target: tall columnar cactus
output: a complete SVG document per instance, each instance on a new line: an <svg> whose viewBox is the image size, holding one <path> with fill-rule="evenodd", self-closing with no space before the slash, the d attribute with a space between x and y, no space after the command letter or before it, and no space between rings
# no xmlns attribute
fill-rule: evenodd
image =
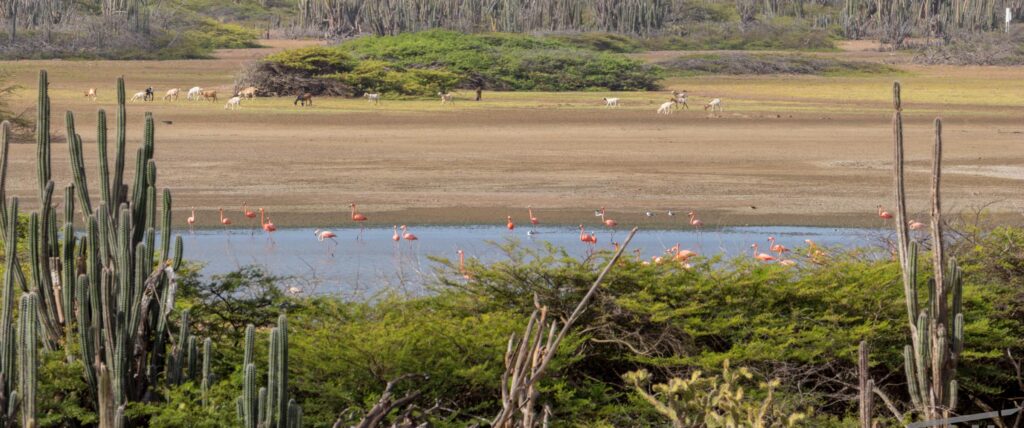
<svg viewBox="0 0 1024 428"><path fill-rule="evenodd" d="M288 397L288 363L288 345L287 318L283 313L278 320L278 326L271 329L268 342L268 365L267 386L257 389L255 374L255 366L252 362L255 327L251 325L246 327L243 387L243 394L238 400L238 417L245 428L287 428L300 426L302 411L296 402Z"/></svg>
<svg viewBox="0 0 1024 428"><path fill-rule="evenodd" d="M38 365L37 358L38 331L37 322L37 310L39 303L36 293L22 294L19 316L19 327L20 339L18 347L19 395L21 397L22 427L35 427L37 374Z"/></svg>
<svg viewBox="0 0 1024 428"><path fill-rule="evenodd" d="M211 376L210 371L211 367L210 367L212 355L212 340L209 338L205 338L203 345L203 354L201 382L202 396L202 403L204 407L209 407L209 392Z"/></svg>
<svg viewBox="0 0 1024 428"><path fill-rule="evenodd" d="M902 270L902 279L906 300L910 343L903 348L908 391L915 409L924 419L935 419L946 416L957 407L957 391L956 370L963 348L964 316L962 310L962 272L954 259L947 260L944 247L943 225L941 217L941 192L942 128L940 119L936 119L931 188L931 209L932 277L928 281L928 298L925 307L919 307L917 270L918 244L910 240L907 221L904 176L904 155L900 87L899 83L894 83L894 180L896 207L897 254Z"/></svg>
<svg viewBox="0 0 1024 428"><path fill-rule="evenodd" d="M166 373L165 363L168 345L189 346L184 356L191 357L190 376L198 373L198 342L185 332L185 342L172 342L168 319L174 309L175 271L181 265L182 241L178 236L171 251L171 193L165 189L158 200L154 154L154 127L152 115L146 114L146 130L139 154L134 189L123 184L126 143L126 116L123 78L118 81L117 129L113 175L109 168L106 113L98 112L97 136L99 180L90 184L101 187L97 200L91 196L82 138L77 132L73 113L64 115L72 184L63 188L63 217L57 214L53 200L56 187L51 172L50 104L47 73L41 70L39 77L37 129L37 173L40 210L30 213L27 225L29 276L24 275L16 254L18 234L17 198L9 198L5 191L9 141L9 126L3 126L0 147L0 232L7 250L3 289L0 299L0 408L9 409L0 416L10 421L18 401L22 402L22 426L34 417L34 367L35 343L54 351L76 340L87 380L100 413L100 426L106 428L125 423L123 409L128 401L141 400ZM15 284L26 297L19 327L20 347L12 327ZM80 215L82 230L75 230L75 214ZM63 218L63 226L57 227L58 217ZM162 241L156 243L157 227Z"/></svg>

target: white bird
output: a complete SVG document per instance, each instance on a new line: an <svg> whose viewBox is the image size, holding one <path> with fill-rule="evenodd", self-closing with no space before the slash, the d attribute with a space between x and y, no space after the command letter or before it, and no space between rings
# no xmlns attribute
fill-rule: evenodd
<svg viewBox="0 0 1024 428"><path fill-rule="evenodd" d="M645 214L648 217L654 217L655 215L656 214L650 211L646 211Z"/></svg>
<svg viewBox="0 0 1024 428"><path fill-rule="evenodd" d="M288 287L286 291L288 294L295 295L301 294L304 290L300 287L296 286L290 286L292 287Z"/></svg>
<svg viewBox="0 0 1024 428"><path fill-rule="evenodd" d="M671 210L668 210L667 213L668 216L675 216L675 212Z"/></svg>

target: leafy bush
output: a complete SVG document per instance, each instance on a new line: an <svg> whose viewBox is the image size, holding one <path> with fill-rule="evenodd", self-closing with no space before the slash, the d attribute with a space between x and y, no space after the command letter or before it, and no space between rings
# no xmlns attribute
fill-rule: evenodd
<svg viewBox="0 0 1024 428"><path fill-rule="evenodd" d="M575 48L564 42L549 38L499 33L471 35L439 30L382 37L363 37L332 47L307 48L282 52L265 58L264 63L281 68L286 72L341 82L351 87L355 93L378 91L394 95L430 95L453 88L474 88L480 86L498 90L535 90L558 91L595 89L618 90L656 89L657 70L638 61L619 55ZM259 80L248 79L252 84L264 88Z"/></svg>
<svg viewBox="0 0 1024 428"><path fill-rule="evenodd" d="M659 62L658 65L670 72L678 72L682 74L729 74L733 75L750 74L758 75L769 74L810 74L815 75L857 73L875 73L896 72L894 68L882 64L860 61L849 61L795 54L774 54L724 53L719 54L689 55Z"/></svg>
<svg viewBox="0 0 1024 428"><path fill-rule="evenodd" d="M627 53L638 52L646 49L641 39L631 36L613 33L591 32L583 32L579 33L565 33L546 36L577 48L589 50L606 52Z"/></svg>

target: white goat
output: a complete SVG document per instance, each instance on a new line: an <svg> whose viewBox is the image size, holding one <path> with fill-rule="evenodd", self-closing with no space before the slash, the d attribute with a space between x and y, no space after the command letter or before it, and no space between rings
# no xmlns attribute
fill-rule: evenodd
<svg viewBox="0 0 1024 428"><path fill-rule="evenodd" d="M225 109L229 109L234 110L241 107L240 106L241 96L234 96L228 100L225 106Z"/></svg>
<svg viewBox="0 0 1024 428"><path fill-rule="evenodd" d="M375 104L379 104L381 99L381 94L379 93L366 93L365 92L364 97L368 99L368 102Z"/></svg>
<svg viewBox="0 0 1024 428"><path fill-rule="evenodd" d="M620 98L603 98L606 107L618 107L619 105Z"/></svg>
<svg viewBox="0 0 1024 428"><path fill-rule="evenodd" d="M172 88L166 92L165 97L164 95L164 100L170 100L177 101L180 90L179 88Z"/></svg>
<svg viewBox="0 0 1024 428"><path fill-rule="evenodd" d="M198 100L200 97L201 93L203 89L202 88L197 86L190 89L187 93L187 100Z"/></svg>
<svg viewBox="0 0 1024 428"><path fill-rule="evenodd" d="M453 94L451 92L445 93L439 92L438 95L441 99L441 104L450 103L454 104Z"/></svg>
<svg viewBox="0 0 1024 428"><path fill-rule="evenodd" d="M675 99L674 100L663 103L659 108L658 107L657 114L665 114L667 115L672 113L672 108L676 103Z"/></svg>
<svg viewBox="0 0 1024 428"><path fill-rule="evenodd" d="M677 104L677 108L683 108L688 109L689 107L687 102L688 96L686 89L679 93L673 89L672 94Z"/></svg>
<svg viewBox="0 0 1024 428"><path fill-rule="evenodd" d="M708 110L710 108L712 112L716 111L720 112L724 111L722 106L722 102L720 98L715 98L710 101L704 106L704 110Z"/></svg>
<svg viewBox="0 0 1024 428"><path fill-rule="evenodd" d="M145 100L147 95L146 91L141 91L134 94L129 101L130 102L134 102L138 100Z"/></svg>

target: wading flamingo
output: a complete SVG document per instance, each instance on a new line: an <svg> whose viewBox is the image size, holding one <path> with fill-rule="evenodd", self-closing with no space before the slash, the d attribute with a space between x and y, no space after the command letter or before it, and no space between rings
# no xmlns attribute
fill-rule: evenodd
<svg viewBox="0 0 1024 428"><path fill-rule="evenodd" d="M464 262L464 254L463 250L458 250L457 253L459 257L459 272L464 278L468 280L472 278L465 267Z"/></svg>
<svg viewBox="0 0 1024 428"><path fill-rule="evenodd" d="M588 246L588 254L593 252L593 248L597 243L597 239L595 234L591 233L587 234L583 225L579 225L580 231L580 241Z"/></svg>
<svg viewBox="0 0 1024 428"><path fill-rule="evenodd" d="M361 238L364 230L364 222L366 222L368 218L364 215L358 212L355 202L350 204L351 212L351 220L356 222L360 224L360 232L357 238Z"/></svg>
<svg viewBox="0 0 1024 428"><path fill-rule="evenodd" d="M400 241L401 238L398 232L398 227L397 225L393 225L393 233L392 240L396 242L396 243Z"/></svg>
<svg viewBox="0 0 1024 428"><path fill-rule="evenodd" d="M419 240L417 236L409 232L408 233L408 229L406 225L403 225L399 228L403 231L402 238L405 240L413 241L415 240Z"/></svg>
<svg viewBox="0 0 1024 428"><path fill-rule="evenodd" d="M768 241L770 244L770 251L778 253L780 258L784 253L790 251L788 248L780 244L777 244L774 236L769 236Z"/></svg>
<svg viewBox="0 0 1024 428"><path fill-rule="evenodd" d="M513 221L511 216L507 216L507 228L509 231L513 231L515 229L515 225Z"/></svg>
<svg viewBox="0 0 1024 428"><path fill-rule="evenodd" d="M612 228L616 227L618 223L614 220L606 217L605 209L603 206L600 210L600 216L602 219L602 221L606 227Z"/></svg>
<svg viewBox="0 0 1024 428"><path fill-rule="evenodd" d="M785 266L794 266L798 263L794 260L790 259L779 260L779 264Z"/></svg>
<svg viewBox="0 0 1024 428"><path fill-rule="evenodd" d="M232 224L230 219L224 216L224 212L223 208L219 208L220 217L220 221L223 226L225 227L225 230L227 230L227 226L229 226Z"/></svg>
<svg viewBox="0 0 1024 428"><path fill-rule="evenodd" d="M892 219L893 215L886 210L884 209L882 205L877 205L878 211L878 215L881 219L885 220Z"/></svg>
<svg viewBox="0 0 1024 428"><path fill-rule="evenodd" d="M908 225L911 230L918 230L923 229L927 226L925 224L912 219L908 221Z"/></svg>
<svg viewBox="0 0 1024 428"><path fill-rule="evenodd" d="M259 208L260 218L260 223L261 227L267 234L269 239L273 244L273 240L271 234L277 230L276 226L272 222L269 217L266 217L264 208Z"/></svg>
<svg viewBox="0 0 1024 428"><path fill-rule="evenodd" d="M191 216L186 219L187 223L189 227L190 234L194 233L194 229L193 228L196 221L195 209L193 206L191 209Z"/></svg>
<svg viewBox="0 0 1024 428"><path fill-rule="evenodd" d="M338 243L336 239L337 235L333 232L328 230L315 229L314 234L319 242L323 242L329 239L333 242L333 246L328 249L331 256L334 257L334 249L337 247Z"/></svg>
<svg viewBox="0 0 1024 428"><path fill-rule="evenodd" d="M765 253L758 253L758 246L756 243L751 246L753 250L753 257L757 260L765 262L768 262L776 260L776 257L770 255Z"/></svg>
<svg viewBox="0 0 1024 428"><path fill-rule="evenodd" d="M243 215L247 218L251 220L251 223L255 224L256 212L255 212L248 208L247 203L243 201L242 208ZM251 234L254 234L254 225L251 230Z"/></svg>
<svg viewBox="0 0 1024 428"><path fill-rule="evenodd" d="M538 218L534 216L533 212L532 211L532 207L528 206L528 210L529 218L532 228L531 229L531 234L535 234L536 233L535 229L539 222Z"/></svg>
<svg viewBox="0 0 1024 428"><path fill-rule="evenodd" d="M689 211L688 213L690 225L694 227L695 228L702 228L704 224L697 216L697 214L693 211Z"/></svg>

